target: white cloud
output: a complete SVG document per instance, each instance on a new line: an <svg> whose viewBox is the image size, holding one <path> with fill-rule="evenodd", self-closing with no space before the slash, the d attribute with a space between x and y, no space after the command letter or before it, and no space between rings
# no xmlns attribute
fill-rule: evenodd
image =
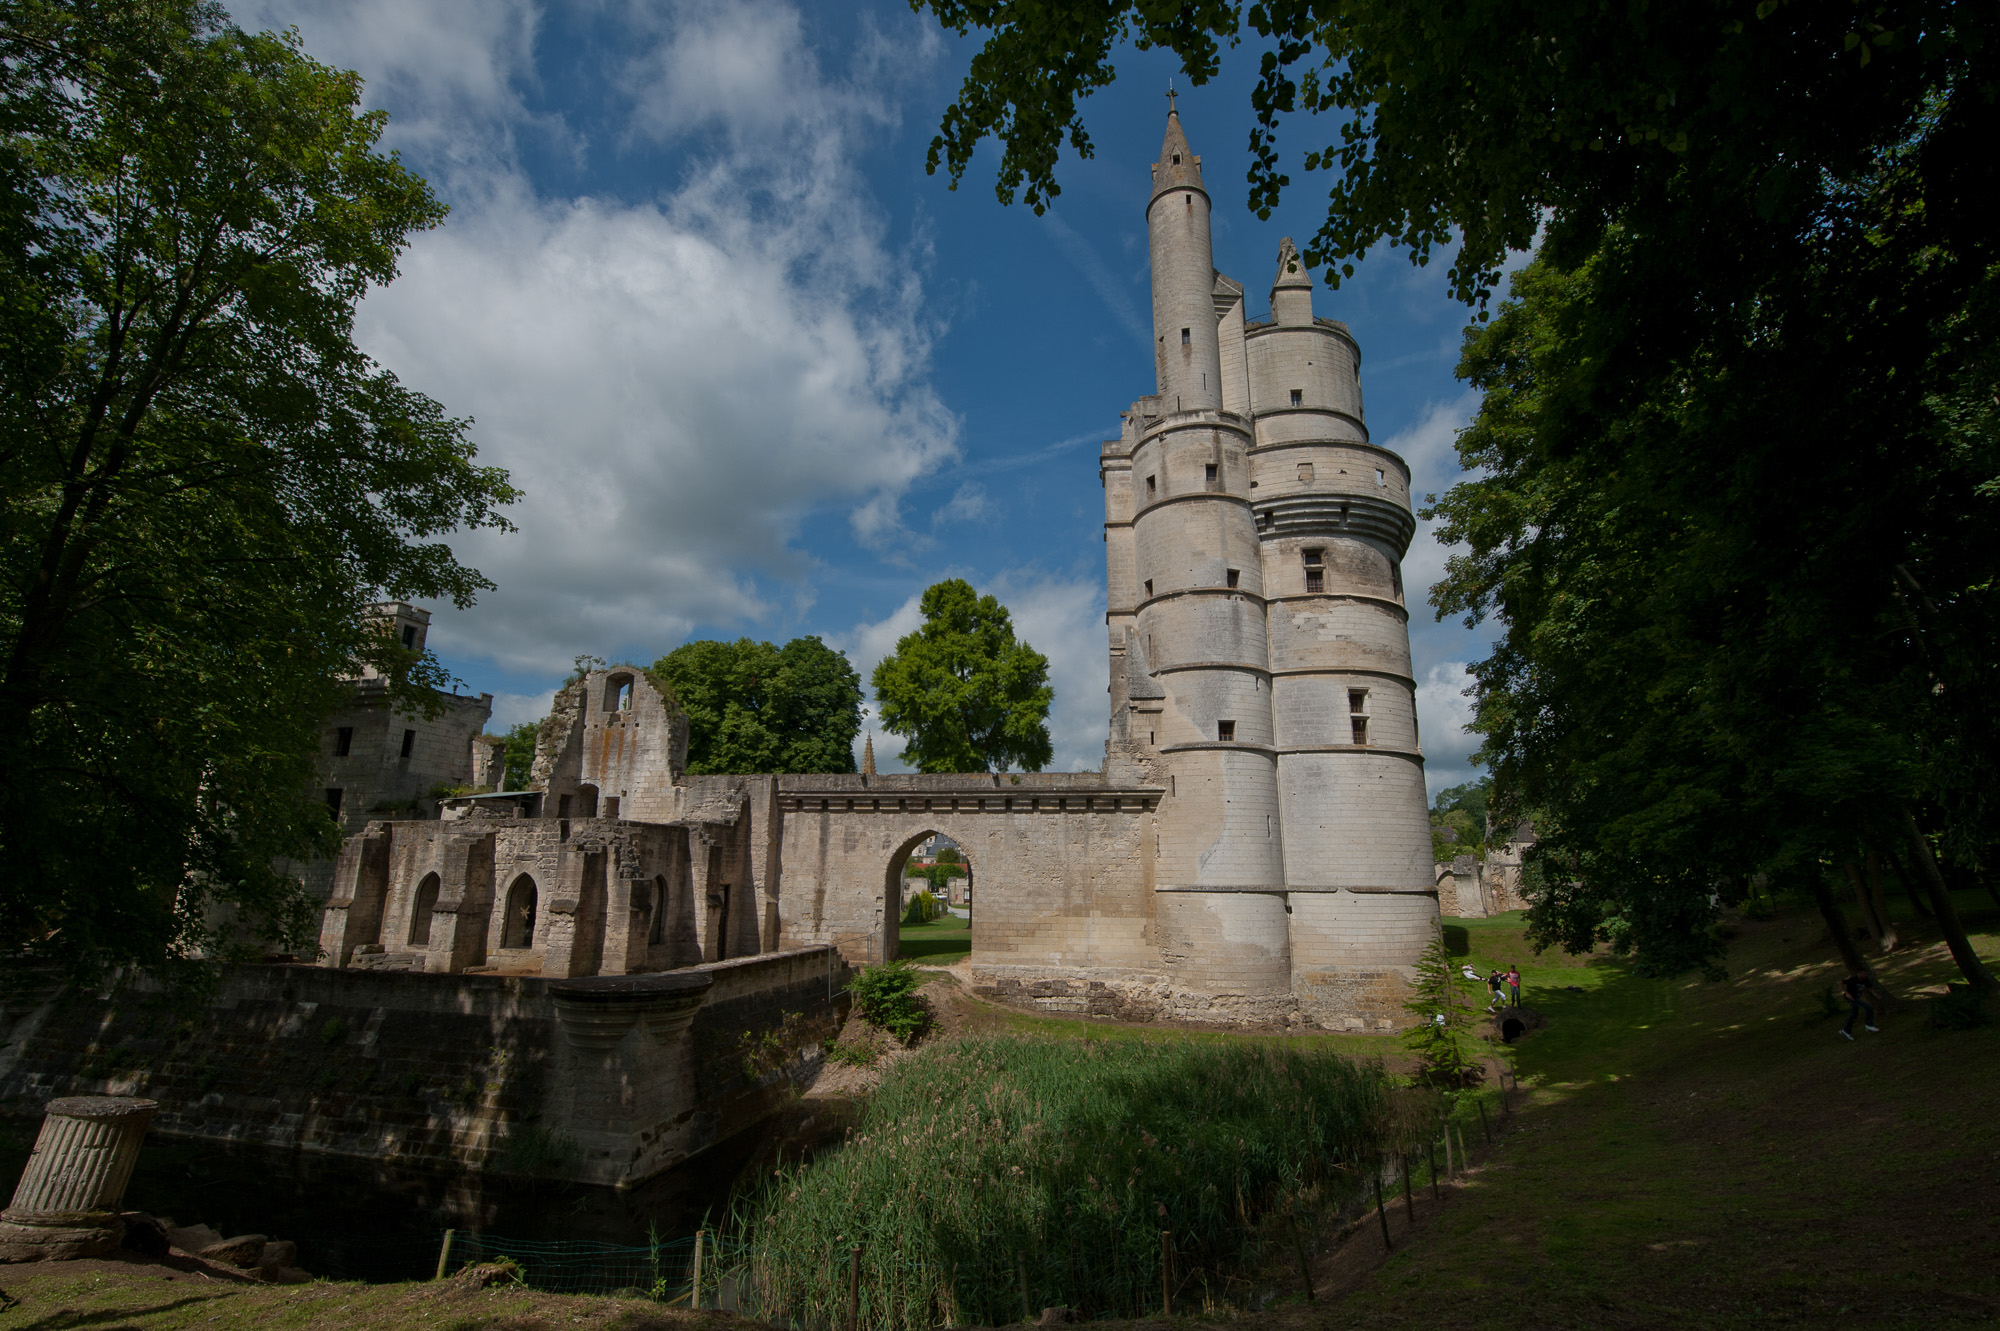
<svg viewBox="0 0 2000 1331"><path fill-rule="evenodd" d="M1048 771L1087 771L1101 768L1108 721L1107 677L1108 661L1104 623L1104 591L1101 583L1052 578L1016 570L977 590L997 596L1009 609L1017 636L1047 657L1055 696L1048 724L1055 753ZM859 624L844 634L827 635L827 642L844 650L867 685L878 662L893 652L899 639L917 629L922 623L919 592L882 620ZM882 731L872 700L864 710L864 731L875 730L878 770L908 771L897 758L903 741Z"/></svg>
<svg viewBox="0 0 2000 1331"><path fill-rule="evenodd" d="M741 624L809 601L810 558L793 545L808 514L827 506L845 512L858 539L883 552L909 541L898 505L910 483L956 455L959 424L928 383L934 324L921 291L930 256L920 240L896 244L854 161L853 140L886 115L875 91L885 68L918 69L939 43L914 21L905 40L869 33L852 69L828 73L807 48L798 10L780 3L678 5L662 13L634 6L629 55L606 83L630 93L628 137L684 150L681 176L652 200L538 197L514 149L517 132L568 133L533 122L518 91L531 80L535 11L521 4L263 4L245 21L297 22L318 58L355 67L396 100L396 132L419 168L432 172L456 210L445 228L416 238L397 282L363 302L356 332L363 347L410 384L471 418L482 461L507 468L526 498L510 512L519 534L469 533L453 547L498 584L469 615L440 609L430 641L455 661L478 656L515 672L557 674L578 651L649 654L672 646L697 624Z"/></svg>
<svg viewBox="0 0 2000 1331"><path fill-rule="evenodd" d="M1385 446L1403 457L1411 469L1412 507L1421 511L1429 494L1441 494L1465 475L1458 465L1455 449L1457 433L1468 424L1481 399L1477 391L1468 389L1452 400L1429 403L1418 421L1385 442ZM1443 577L1448 549L1435 538L1436 521L1419 519L1414 540L1403 562L1404 582L1412 609L1413 628L1428 617L1425 606L1431 586Z"/></svg>
<svg viewBox="0 0 2000 1331"><path fill-rule="evenodd" d="M521 723L538 721L547 716L552 706L554 689L535 693L496 693L492 700L492 714L487 726L488 733L501 733Z"/></svg>
<svg viewBox="0 0 2000 1331"><path fill-rule="evenodd" d="M1481 737L1466 730L1474 716L1473 700L1465 693L1472 681L1467 662L1455 661L1432 665L1419 684L1416 695L1420 737L1425 756L1427 786L1433 792L1473 779L1474 772L1469 758L1479 745Z"/></svg>

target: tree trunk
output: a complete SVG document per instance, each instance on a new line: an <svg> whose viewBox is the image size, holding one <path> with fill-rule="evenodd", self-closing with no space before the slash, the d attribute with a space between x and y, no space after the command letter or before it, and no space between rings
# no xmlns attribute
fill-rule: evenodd
<svg viewBox="0 0 2000 1331"><path fill-rule="evenodd" d="M1859 864L1853 861L1846 861L1840 867L1849 881L1861 913L1863 927L1874 942L1881 943L1886 933L1871 905Z"/></svg>
<svg viewBox="0 0 2000 1331"><path fill-rule="evenodd" d="M1809 869L1806 874L1815 900L1828 927L1843 964L1850 973L1865 971L1866 967L1860 952L1855 948L1850 927L1826 882L1823 874Z"/></svg>
<svg viewBox="0 0 2000 1331"><path fill-rule="evenodd" d="M1996 985L1967 938L1930 847L1908 806L1902 805L1901 814L1913 859L1929 890L1933 907L1949 949L1966 981L1975 992L1984 994L1994 992Z"/></svg>
<svg viewBox="0 0 2000 1331"><path fill-rule="evenodd" d="M1875 915L1884 930L1883 947L1884 953L1894 951L1899 944L1898 932L1886 909L1886 901L1882 884L1881 857L1878 851L1872 847L1867 851L1867 885L1869 898L1873 905Z"/></svg>
<svg viewBox="0 0 2000 1331"><path fill-rule="evenodd" d="M1914 917L1920 919L1932 917L1932 911L1924 902L1911 873L1904 864L1901 856L1892 849L1889 855L1889 862L1911 905Z"/></svg>

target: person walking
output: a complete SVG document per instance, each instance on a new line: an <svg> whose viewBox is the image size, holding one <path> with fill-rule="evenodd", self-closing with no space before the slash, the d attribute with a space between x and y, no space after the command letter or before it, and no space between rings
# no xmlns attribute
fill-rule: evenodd
<svg viewBox="0 0 2000 1331"><path fill-rule="evenodd" d="M1511 999L1511 1007L1520 1007L1522 978L1520 972L1511 962L1506 975L1506 979Z"/></svg>
<svg viewBox="0 0 2000 1331"><path fill-rule="evenodd" d="M1845 1022L1840 1030L1840 1035L1851 1042L1854 1038L1851 1030L1857 1016L1865 1013L1864 1028L1869 1032L1876 1032L1880 1029L1875 1025L1875 1008L1865 997L1873 985L1872 977L1864 970L1857 970L1845 978L1841 983L1842 990L1849 1002L1849 1010Z"/></svg>

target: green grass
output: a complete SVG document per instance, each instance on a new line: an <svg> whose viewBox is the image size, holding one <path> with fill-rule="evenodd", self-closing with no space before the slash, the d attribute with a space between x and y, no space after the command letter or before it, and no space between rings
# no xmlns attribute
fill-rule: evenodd
<svg viewBox="0 0 2000 1331"><path fill-rule="evenodd" d="M1005 1323L1049 1305L1100 1315L1131 1315L1159 1305L1163 1231L1172 1231L1174 1282L1184 1291L1215 1287L1263 1257L1260 1229L1274 1213L1317 1215L1362 1184L1357 1159L1370 1158L1389 1084L1380 1069L1293 1044L963 1039L933 1046L893 1067L842 1150L772 1179L763 1194L740 1205L734 1228L747 1247L744 1278L768 1318L793 1324L835 1325L845 1313L850 1249L860 1247L861 1324L894 1330Z"/></svg>
<svg viewBox="0 0 2000 1331"><path fill-rule="evenodd" d="M948 914L927 924L899 926L899 958L919 960L932 965L948 965L970 956L972 944L970 920Z"/></svg>

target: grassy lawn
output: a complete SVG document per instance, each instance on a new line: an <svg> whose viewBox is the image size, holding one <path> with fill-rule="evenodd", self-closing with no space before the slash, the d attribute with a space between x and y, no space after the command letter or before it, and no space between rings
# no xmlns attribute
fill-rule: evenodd
<svg viewBox="0 0 2000 1331"><path fill-rule="evenodd" d="M967 919L948 914L925 925L899 925L899 957L923 961L928 964L949 965L969 957L972 944L971 924Z"/></svg>
<svg viewBox="0 0 2000 1331"><path fill-rule="evenodd" d="M1992 1324L2000 1307L2000 1026L1951 1031L1927 1026L1925 994L1958 977L1933 927L1898 916L1906 944L1894 957L1869 959L1898 1000L1881 1019L1882 1033L1842 1041L1820 998L1840 970L1817 914L1799 910L1734 926L1726 981L1640 978L1616 957L1535 956L1524 944L1519 916L1449 922L1448 940L1481 972L1514 961L1524 972L1524 1001L1552 1023L1506 1051L1527 1087L1496 1145L1476 1151L1478 1170L1464 1187L1419 1211L1414 1235L1396 1207L1397 1247L1382 1261L1372 1225L1314 1261L1321 1301L1310 1306L1295 1292L1260 1314L1223 1317L1218 1324L1304 1331L1502 1324L1527 1328L1949 1327ZM632 1331L729 1320L612 1300L415 1285L238 1286L107 1263L0 1268L0 1285L23 1302L0 1316L0 1330L107 1327L275 1330L294 1327L371 1326L506 1331L581 1325ZM1359 1056L1400 1056L1400 1043L1378 1037L1190 1032L1035 1014L975 1003L964 1032L1081 1040L1302 1041ZM2000 914L1983 894L1962 893L1956 902L1988 965L2000 965ZM908 942L970 938L960 920L904 931Z"/></svg>

